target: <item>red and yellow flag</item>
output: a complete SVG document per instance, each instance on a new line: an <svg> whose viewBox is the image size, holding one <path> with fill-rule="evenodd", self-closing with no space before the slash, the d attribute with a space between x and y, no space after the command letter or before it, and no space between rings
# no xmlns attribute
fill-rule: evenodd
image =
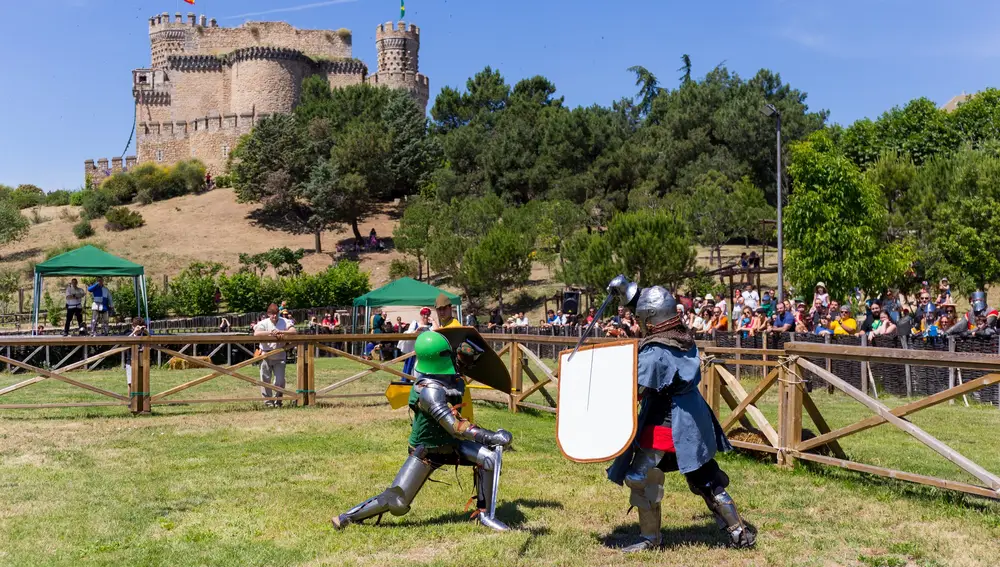
<svg viewBox="0 0 1000 567"><path fill-rule="evenodd" d="M183 0L187 3L193 5L195 4L195 0Z"/></svg>

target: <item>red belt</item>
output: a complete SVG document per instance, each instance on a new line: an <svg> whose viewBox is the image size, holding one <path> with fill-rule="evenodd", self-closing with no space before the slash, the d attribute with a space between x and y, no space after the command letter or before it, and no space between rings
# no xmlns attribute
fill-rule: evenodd
<svg viewBox="0 0 1000 567"><path fill-rule="evenodd" d="M653 425L646 425L640 436L639 442L641 448L659 450L674 453L676 452L672 436L672 429L668 427Z"/></svg>

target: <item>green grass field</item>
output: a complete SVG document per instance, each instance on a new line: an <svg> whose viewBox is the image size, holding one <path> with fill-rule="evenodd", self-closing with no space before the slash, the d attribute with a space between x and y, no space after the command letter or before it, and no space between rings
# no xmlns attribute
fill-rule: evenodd
<svg viewBox="0 0 1000 567"><path fill-rule="evenodd" d="M701 500L690 493L680 475L668 475L663 527L666 550L625 557L613 548L636 537L636 513L627 515L627 490L604 479L604 464L578 465L561 458L554 440L554 415L529 413L510 414L502 404L476 403L477 421L489 428L503 427L514 432L516 451L505 455L499 517L517 530L497 535L469 522L463 508L473 489L469 470L439 470L404 518L386 517L381 525L352 526L344 532L333 532L328 519L386 487L404 458L409 422L407 410L392 411L381 399L326 400L320 407L264 410L259 403L203 404L155 407L153 416L132 417L123 407L0 411L0 565L227 565L348 565L371 566L404 565L753 565L964 566L1000 564L1000 503L845 471L802 465L788 472L758 457L730 453L719 460L732 479L731 491L748 520L760 529L758 550L728 550ZM960 402L916 414L912 421L993 472L1000 472L1000 410L981 406L964 407ZM883 425L842 442L847 453L859 461L970 482L971 478L926 448ZM47 380L2 398L5 403L88 401L98 396ZM815 394L818 405L835 428L867 415L865 409L841 395ZM178 397L253 396L257 388L223 376ZM317 382L320 387L359 371L357 364L324 358L318 362ZM157 392L206 372L153 370L152 389ZM95 385L125 392L121 371L72 375ZM389 377L375 375L344 388L346 393L383 391ZM774 419L774 394L761 401L761 410ZM0 375L0 388L26 377Z"/></svg>

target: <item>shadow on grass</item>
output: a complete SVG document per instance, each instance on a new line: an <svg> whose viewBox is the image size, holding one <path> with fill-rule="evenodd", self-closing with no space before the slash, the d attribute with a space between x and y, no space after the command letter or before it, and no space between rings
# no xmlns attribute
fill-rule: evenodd
<svg viewBox="0 0 1000 567"><path fill-rule="evenodd" d="M523 528L527 518L522 509L548 508L555 509L562 509L563 505L557 501L528 499L520 499L512 501L505 502L497 506L496 517L513 529L526 531L534 535L546 535L550 530L544 527ZM402 521L397 525L414 526L442 525L466 522L470 521L470 512L454 512L423 520L415 521Z"/></svg>
<svg viewBox="0 0 1000 567"><path fill-rule="evenodd" d="M709 547L720 548L728 547L729 539L714 522L686 527L678 527L661 530L663 549L669 549L689 546L693 544L701 544ZM639 541L638 520L634 523L619 525L609 534L597 538L604 546L615 549L626 547Z"/></svg>

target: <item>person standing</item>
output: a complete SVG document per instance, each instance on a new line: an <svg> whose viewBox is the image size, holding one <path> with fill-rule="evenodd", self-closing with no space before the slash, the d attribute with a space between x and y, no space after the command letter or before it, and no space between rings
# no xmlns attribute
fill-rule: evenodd
<svg viewBox="0 0 1000 567"><path fill-rule="evenodd" d="M103 335L108 336L108 317L112 307L112 299L110 290L104 284L103 278L99 277L95 283L88 287L88 291L92 294L93 299L92 306L92 311L91 334L97 336L97 328L99 321L103 326Z"/></svg>
<svg viewBox="0 0 1000 567"><path fill-rule="evenodd" d="M432 326L431 319L431 308L425 307L419 311L419 320L413 320L403 332L407 334L419 334L431 330ZM415 339L401 340L398 344L398 348L403 355L414 352ZM416 363L416 356L405 359L402 372L408 376L412 376L415 363ZM405 383L409 380L403 380Z"/></svg>
<svg viewBox="0 0 1000 567"><path fill-rule="evenodd" d="M71 319L75 316L77 320L77 331L82 332L85 328L82 317L82 301L85 296L84 290L78 286L78 279L72 278L65 292L66 304L66 320L63 335L68 337Z"/></svg>
<svg viewBox="0 0 1000 567"><path fill-rule="evenodd" d="M149 335L148 331L142 318L138 317L134 317L131 321L132 330L128 337L140 337ZM133 372L133 362L131 349L124 350L124 357L126 376L126 381L129 388L132 384ZM140 346L138 351L141 353L144 347Z"/></svg>
<svg viewBox="0 0 1000 567"><path fill-rule="evenodd" d="M278 305L272 303L267 310L267 317L258 323L254 329L254 337L268 337L279 339L286 335L298 333L291 321L279 317ZM282 388L286 385L285 378L286 354L284 350L264 359L261 363L260 370L260 381ZM266 398L279 398L275 400L269 399L265 401L265 407L281 407L282 392L266 387L262 387L262 396ZM259 348L263 354L280 348L277 339L273 342L260 343Z"/></svg>
<svg viewBox="0 0 1000 567"><path fill-rule="evenodd" d="M436 297L435 306L438 318L438 325L434 328L461 327L461 322L454 317L452 304L449 298L443 292Z"/></svg>

